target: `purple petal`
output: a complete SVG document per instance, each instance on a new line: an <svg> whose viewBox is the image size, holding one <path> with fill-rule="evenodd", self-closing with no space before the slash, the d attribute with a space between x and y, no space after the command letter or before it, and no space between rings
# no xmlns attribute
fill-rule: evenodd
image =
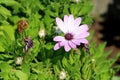
<svg viewBox="0 0 120 80"><path fill-rule="evenodd" d="M73 15L70 15L68 18L68 27L67 25L69 32L72 32L74 28L74 19Z"/></svg>
<svg viewBox="0 0 120 80"><path fill-rule="evenodd" d="M56 22L61 31L63 31L65 34L67 32L67 28L65 26L63 22L60 18L56 18Z"/></svg>
<svg viewBox="0 0 120 80"><path fill-rule="evenodd" d="M68 42L70 47L72 48L76 48L76 45L72 42L70 41Z"/></svg>
<svg viewBox="0 0 120 80"><path fill-rule="evenodd" d="M80 45L80 40L78 39L73 39L72 42L77 45Z"/></svg>
<svg viewBox="0 0 120 80"><path fill-rule="evenodd" d="M75 27L78 27L80 24L82 20L80 17L78 18L76 18L74 24Z"/></svg>
<svg viewBox="0 0 120 80"><path fill-rule="evenodd" d="M84 38L88 36L89 36L89 32L85 32L83 33L74 35L74 37L75 39Z"/></svg>
<svg viewBox="0 0 120 80"><path fill-rule="evenodd" d="M71 48L68 43L68 41L66 41L64 45L64 48L67 53Z"/></svg>
<svg viewBox="0 0 120 80"><path fill-rule="evenodd" d="M28 46L26 44L25 48L25 52L28 52Z"/></svg>
<svg viewBox="0 0 120 80"><path fill-rule="evenodd" d="M53 41L58 41L56 42L61 41L65 40L64 37L60 36L55 36L57 37L54 37Z"/></svg>
<svg viewBox="0 0 120 80"><path fill-rule="evenodd" d="M72 32L74 35L82 33L79 31L81 31L80 27L74 27L72 30Z"/></svg>
<svg viewBox="0 0 120 80"><path fill-rule="evenodd" d="M74 21L74 19L73 15L69 15L68 20L70 21L68 22Z"/></svg>
<svg viewBox="0 0 120 80"><path fill-rule="evenodd" d="M78 32L82 33L88 31L89 27L88 29L88 25L85 24L80 26L80 31Z"/></svg>
<svg viewBox="0 0 120 80"><path fill-rule="evenodd" d="M81 43L88 44L88 40L84 39L79 39Z"/></svg>
<svg viewBox="0 0 120 80"><path fill-rule="evenodd" d="M66 40L64 40L60 42L60 46L64 46L66 44Z"/></svg>
<svg viewBox="0 0 120 80"><path fill-rule="evenodd" d="M68 16L66 15L64 15L64 22L65 24L68 23Z"/></svg>
<svg viewBox="0 0 120 80"><path fill-rule="evenodd" d="M60 43L56 43L54 47L54 50L58 50L61 46L60 47Z"/></svg>

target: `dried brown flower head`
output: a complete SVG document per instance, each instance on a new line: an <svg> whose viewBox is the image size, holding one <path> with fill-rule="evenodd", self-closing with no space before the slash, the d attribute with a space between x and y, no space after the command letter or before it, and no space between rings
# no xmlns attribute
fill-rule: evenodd
<svg viewBox="0 0 120 80"><path fill-rule="evenodd" d="M28 23L26 20L22 20L18 21L18 32L20 33L24 31L27 27Z"/></svg>

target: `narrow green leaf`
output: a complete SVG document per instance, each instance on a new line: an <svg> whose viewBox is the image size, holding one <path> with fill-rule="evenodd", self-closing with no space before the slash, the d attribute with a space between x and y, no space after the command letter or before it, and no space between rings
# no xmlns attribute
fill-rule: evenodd
<svg viewBox="0 0 120 80"><path fill-rule="evenodd" d="M6 20L10 15L11 17L11 12L6 8L0 5L0 15L2 15Z"/></svg>
<svg viewBox="0 0 120 80"><path fill-rule="evenodd" d="M17 70L16 69L15 74L19 79L20 80L28 80L28 78L27 74L19 70Z"/></svg>

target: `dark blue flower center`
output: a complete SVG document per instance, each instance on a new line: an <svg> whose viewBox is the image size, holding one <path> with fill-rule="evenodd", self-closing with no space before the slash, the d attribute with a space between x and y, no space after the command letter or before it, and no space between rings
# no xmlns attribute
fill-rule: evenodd
<svg viewBox="0 0 120 80"><path fill-rule="evenodd" d="M66 35L65 33L65 38L66 40L70 40L73 39L73 35L71 33L67 33Z"/></svg>

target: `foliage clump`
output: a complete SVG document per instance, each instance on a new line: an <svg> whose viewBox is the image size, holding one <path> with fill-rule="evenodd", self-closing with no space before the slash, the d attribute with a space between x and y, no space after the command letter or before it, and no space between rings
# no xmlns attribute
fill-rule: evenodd
<svg viewBox="0 0 120 80"><path fill-rule="evenodd" d="M82 24L86 24L88 25L92 24L92 19L90 15L91 10L93 9L93 4L92 6L91 0L78 0L78 2L74 0L75 1L69 0L0 0L0 79L3 80L56 80L63 79L68 80L111 80L114 74L114 71L111 67L116 60L120 55L119 54L114 57L114 58L107 60L106 59L110 53L111 52L104 52L105 44L106 43L100 44L102 45L97 46L95 42L92 42L89 44L90 48L90 54L87 53L85 48L80 47L75 49L73 49L69 52L65 52L63 48L59 49L60 50L54 51L53 48L56 42L53 42L53 37L60 34L61 32L57 29L56 28L55 18L58 17L63 18L64 15L68 15L72 14L76 17L82 17ZM92 34L88 38L89 42L91 40L92 36ZM63 74L62 78L61 77Z"/></svg>

